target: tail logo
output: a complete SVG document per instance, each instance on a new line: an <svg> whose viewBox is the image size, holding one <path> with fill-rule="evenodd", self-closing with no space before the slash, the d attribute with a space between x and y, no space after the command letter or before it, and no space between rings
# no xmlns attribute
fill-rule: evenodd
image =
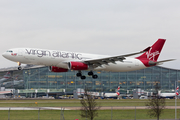
<svg viewBox="0 0 180 120"><path fill-rule="evenodd" d="M120 86L119 85L117 91L116 89L116 94L119 96L120 95L119 90L120 90Z"/></svg>
<svg viewBox="0 0 180 120"><path fill-rule="evenodd" d="M152 53L151 54L152 46L148 52L147 53L146 51L147 59L151 60L155 60L155 56L159 55L161 53L158 51L156 51Z"/></svg>
<svg viewBox="0 0 180 120"><path fill-rule="evenodd" d="M179 90L179 86L177 86L176 91L176 95L179 95L179 91L177 90Z"/></svg>

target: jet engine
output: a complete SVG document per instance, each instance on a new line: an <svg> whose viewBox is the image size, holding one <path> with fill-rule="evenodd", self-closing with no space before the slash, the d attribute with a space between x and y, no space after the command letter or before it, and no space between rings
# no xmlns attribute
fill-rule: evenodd
<svg viewBox="0 0 180 120"><path fill-rule="evenodd" d="M59 68L61 67L50 66L49 69L49 71L54 72L67 72L68 70L69 69Z"/></svg>
<svg viewBox="0 0 180 120"><path fill-rule="evenodd" d="M89 67L87 64L80 62L69 62L69 69L74 70L87 70Z"/></svg>

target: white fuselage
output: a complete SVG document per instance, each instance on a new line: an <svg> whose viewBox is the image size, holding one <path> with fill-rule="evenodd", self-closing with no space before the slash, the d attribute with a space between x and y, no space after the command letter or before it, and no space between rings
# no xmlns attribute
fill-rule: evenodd
<svg viewBox="0 0 180 120"><path fill-rule="evenodd" d="M7 79L8 81L10 77L11 78L9 73L9 72L5 74L7 75L2 76L4 77L0 79L0 84L3 82L7 81Z"/></svg>
<svg viewBox="0 0 180 120"><path fill-rule="evenodd" d="M107 98L119 97L118 96L118 94L116 93L104 93L104 97Z"/></svg>
<svg viewBox="0 0 180 120"><path fill-rule="evenodd" d="M7 86L10 85L8 86L12 85L16 85L21 84L25 81L21 80L14 80L12 81L2 83L4 84L2 85Z"/></svg>
<svg viewBox="0 0 180 120"><path fill-rule="evenodd" d="M176 96L176 93L160 93L160 97L165 98L172 98Z"/></svg>
<svg viewBox="0 0 180 120"><path fill-rule="evenodd" d="M89 54L85 53L72 52L53 50L40 49L32 48L14 48L16 49L11 49L4 53L3 54L4 57L12 61L21 63L26 64L42 65L49 66L53 66L69 69L67 63L73 61L82 61L90 59L95 59L107 57L111 57L106 55ZM123 72L137 70L146 68L146 66L139 60L134 58L130 58L126 57L126 59L122 61L117 61L114 63L109 63L108 65L104 64L100 66L102 67L97 67L94 69L92 70L97 70L117 72Z"/></svg>
<svg viewBox="0 0 180 120"><path fill-rule="evenodd" d="M0 78L0 83L7 81L9 78L2 78L1 80Z"/></svg>

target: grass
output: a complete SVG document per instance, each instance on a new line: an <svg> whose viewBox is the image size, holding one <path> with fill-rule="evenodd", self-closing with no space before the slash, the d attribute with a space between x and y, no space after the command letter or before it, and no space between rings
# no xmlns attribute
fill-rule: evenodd
<svg viewBox="0 0 180 120"><path fill-rule="evenodd" d="M81 106L80 101L81 100L70 100L58 99L60 100L54 99L56 100L0 100L0 107L64 107ZM111 114L112 112L112 117L114 120L127 119L135 119L135 111L134 109L130 110L124 110L126 109L122 110L113 110L111 113L111 110L99 110L99 116L94 120L110 120L111 118ZM145 106L146 101L148 100L133 100L129 99L123 100L125 99L121 100L97 100L98 104L99 102L101 106ZM38 110L11 110L10 113L10 120L38 120ZM61 112L60 110L41 110L39 116L40 114L40 120L60 120L60 116ZM79 114L80 114L80 110L65 110L64 112L64 116L66 120L73 120L77 119L82 120L86 120L82 118L81 118ZM147 114L147 109L142 110L137 108L136 113L136 119L156 119L154 118L150 118ZM160 118L161 119L174 119L175 110L173 109L165 109L164 112ZM8 118L8 110L4 110L0 111L0 120L7 120ZM173 106L175 105L174 101L176 101L173 99L171 100L166 100L166 106ZM180 118L180 110L177 110L177 118ZM177 100L177 105L180 105L180 100ZM39 103L36 106L35 102Z"/></svg>
<svg viewBox="0 0 180 120"><path fill-rule="evenodd" d="M26 111L20 110L16 111L12 110L14 111L10 111L10 120L38 120L38 113L39 115L40 120L60 120L61 111L55 110L41 110L39 114L38 112L39 112L38 110ZM94 119L97 120L110 120L112 114L112 119L116 120L125 119L135 119L135 110L113 110L111 113L111 110L99 110L99 116ZM78 110L72 110L68 111L64 111L64 118L67 120L73 120L77 119L81 120L85 120L85 118L81 118L79 114L80 114L80 111ZM136 110L136 119L157 119L155 118L150 118L147 114L147 110ZM160 119L174 119L174 110L166 109L161 116ZM8 111L0 111L0 120L7 120L8 118ZM177 110L177 118L179 118L180 112L180 110Z"/></svg>
<svg viewBox="0 0 180 120"><path fill-rule="evenodd" d="M58 99L60 100L54 99L56 100L0 100L0 107L76 107L81 106L80 101L81 100L70 100ZM146 100L133 100L129 99L125 100L124 99L122 100L97 100L98 103L102 106L145 106L145 103L148 101ZM174 99L170 100L166 100L166 106L175 106ZM177 106L179 106L180 104L180 100L177 100ZM37 104L34 103L37 102Z"/></svg>

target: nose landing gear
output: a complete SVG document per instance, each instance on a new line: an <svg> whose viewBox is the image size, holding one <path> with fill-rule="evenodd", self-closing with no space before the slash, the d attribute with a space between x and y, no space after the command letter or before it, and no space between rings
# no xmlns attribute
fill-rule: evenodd
<svg viewBox="0 0 180 120"><path fill-rule="evenodd" d="M21 64L22 63L18 62L18 67L19 65L18 70L22 70Z"/></svg>

